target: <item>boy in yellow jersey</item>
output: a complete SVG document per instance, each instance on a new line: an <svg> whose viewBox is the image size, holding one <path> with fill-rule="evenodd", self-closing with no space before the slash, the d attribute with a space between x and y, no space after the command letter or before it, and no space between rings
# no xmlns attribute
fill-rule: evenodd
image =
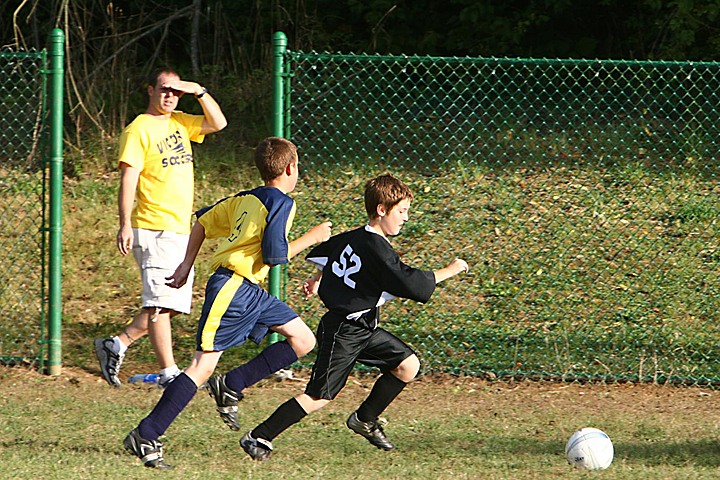
<svg viewBox="0 0 720 480"><path fill-rule="evenodd" d="M182 259L188 242L194 192L193 159L191 142L201 143L206 135L223 129L227 122L219 106L205 88L194 82L182 81L177 73L167 68L156 70L149 80L147 89L148 105L145 112L137 117L123 132L120 139L119 164L121 175L118 203L120 224L117 236L117 246L122 256L132 252L141 272L142 282L142 309L122 332L114 337L95 339L95 348L103 377L111 386L120 386L119 372L127 347L148 332L160 369L160 385L165 385L180 373L172 352L171 318L179 313L190 313L192 290L192 273L183 289L174 289L165 285L165 277L171 274ZM180 96L193 93L203 111L203 115L191 115L176 110Z"/></svg>
<svg viewBox="0 0 720 480"><path fill-rule="evenodd" d="M197 221L193 227L184 260L167 280L170 287L180 288L185 284L195 259L205 238L222 238L213 258L214 272L206 285L206 295L196 337L196 352L190 366L168 385L156 406L124 440L124 447L142 460L145 466L153 468L170 468L163 460L162 444L158 439L195 395L199 386L206 382L223 418L233 430L237 430L237 403L242 397L242 390L273 373L288 366L312 350L315 344L314 334L291 308L259 286L273 265L287 263L291 258L310 246L328 240L331 232L331 222L325 222L314 227L301 237L291 242L287 238L295 213L295 203L287 194L295 188L298 177L298 159L295 145L287 140L272 136L260 142L255 153L255 161L265 185L227 198L196 212ZM249 338L259 344L270 330L283 335L285 340L269 345L257 357L225 374L210 378L224 350L243 343Z"/></svg>

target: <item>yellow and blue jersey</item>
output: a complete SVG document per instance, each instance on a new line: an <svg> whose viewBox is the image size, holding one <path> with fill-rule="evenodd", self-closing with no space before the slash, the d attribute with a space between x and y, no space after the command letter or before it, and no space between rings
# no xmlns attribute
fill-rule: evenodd
<svg viewBox="0 0 720 480"><path fill-rule="evenodd" d="M228 197L211 206L196 211L197 220L204 226L206 238L223 238L213 257L212 266L214 270L223 267L232 271L255 284L261 283L268 274L270 266L287 263L291 255L288 236L295 214L295 204L292 198L276 188L263 186Z"/></svg>

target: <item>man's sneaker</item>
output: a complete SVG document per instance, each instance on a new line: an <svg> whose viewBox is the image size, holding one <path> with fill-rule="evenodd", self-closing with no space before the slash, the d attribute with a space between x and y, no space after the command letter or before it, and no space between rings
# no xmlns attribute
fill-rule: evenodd
<svg viewBox="0 0 720 480"><path fill-rule="evenodd" d="M156 440L150 440L144 439L140 436L137 428L131 431L125 439L123 443L126 450L139 458L143 461L145 467L163 469L171 469L173 466L164 463L162 448L163 444Z"/></svg>
<svg viewBox="0 0 720 480"><path fill-rule="evenodd" d="M161 375L158 379L158 387L163 390L183 372L182 370L180 371L174 375L167 377L163 378Z"/></svg>
<svg viewBox="0 0 720 480"><path fill-rule="evenodd" d="M229 388L225 383L225 374L212 376L207 382L207 388L210 395L215 401L217 405L217 410L221 418L228 426L231 430L238 431L240 427L238 419L238 402L244 398L244 395Z"/></svg>
<svg viewBox="0 0 720 480"><path fill-rule="evenodd" d="M254 438L251 436L251 432L247 432L240 440L240 444L243 449L253 460L260 461L266 461L271 455L273 450L271 442L261 438Z"/></svg>
<svg viewBox="0 0 720 480"><path fill-rule="evenodd" d="M377 421L367 422L360 421L357 416L357 412L353 412L348 419L346 423L349 428L356 433L364 437L373 445L380 449L386 450L390 450L394 449L394 445L387 439L381 426Z"/></svg>
<svg viewBox="0 0 720 480"><path fill-rule="evenodd" d="M112 386L119 387L121 383L118 376L124 356L117 353L113 350L114 342L112 338L106 338L104 339L96 339L94 342L96 354L99 362L103 378Z"/></svg>

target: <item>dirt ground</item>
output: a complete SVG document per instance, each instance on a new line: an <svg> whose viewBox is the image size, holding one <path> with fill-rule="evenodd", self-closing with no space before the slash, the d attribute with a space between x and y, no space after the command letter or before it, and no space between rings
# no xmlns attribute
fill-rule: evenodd
<svg viewBox="0 0 720 480"><path fill-rule="evenodd" d="M420 377L404 390L400 399L409 410L425 411L431 405L434 412L468 410L493 415L499 408L506 412L514 410L527 412L560 411L592 412L608 406L617 414L627 413L632 416L647 417L656 414L686 413L696 418L715 418L720 412L720 391L702 387L682 387L648 384L588 384L533 381L491 381L470 377L459 377L448 375L426 375ZM14 394L22 398L25 390L28 395L33 395L40 380L50 392L55 388L62 389L72 386L88 393L96 390L103 396L109 387L95 372L78 368L63 368L59 376L47 376L29 368L0 366L0 385L12 385ZM294 372L294 380L272 381L266 380L256 388L269 389L293 395L302 390L303 377L307 377L308 371ZM375 379L371 374L351 377L342 395L352 402L356 396L365 397Z"/></svg>

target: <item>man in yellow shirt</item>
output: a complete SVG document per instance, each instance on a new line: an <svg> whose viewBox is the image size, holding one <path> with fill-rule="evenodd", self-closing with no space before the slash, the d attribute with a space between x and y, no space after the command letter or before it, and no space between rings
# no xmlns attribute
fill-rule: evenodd
<svg viewBox="0 0 720 480"><path fill-rule="evenodd" d="M140 269L143 283L141 311L121 333L114 337L95 340L95 348L103 377L111 386L121 386L118 375L127 347L147 333L154 349L160 370L159 385L164 386L180 373L172 351L171 318L180 313L190 313L192 289L192 274L182 289L167 287L165 278L173 274L178 264L183 260L189 237L194 191L193 156L191 142L201 143L206 135L223 129L228 124L222 110L206 89L196 82L184 81L172 69L162 68L153 74L147 86L148 106L121 134L119 160L121 180L118 198L119 226L117 245L122 256L132 252ZM203 110L203 115L192 115L175 110L180 97L185 94L193 94Z"/></svg>

